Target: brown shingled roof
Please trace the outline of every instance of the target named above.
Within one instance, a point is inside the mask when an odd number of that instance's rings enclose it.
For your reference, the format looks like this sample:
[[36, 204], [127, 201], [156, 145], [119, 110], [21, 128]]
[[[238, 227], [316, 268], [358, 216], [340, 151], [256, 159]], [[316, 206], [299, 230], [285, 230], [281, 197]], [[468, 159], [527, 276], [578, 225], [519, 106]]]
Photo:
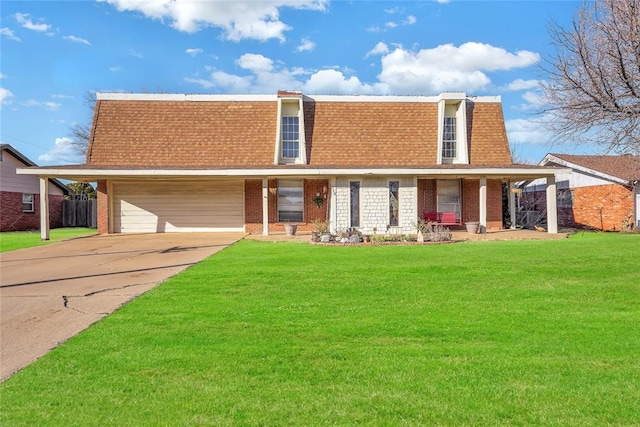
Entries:
[[[98, 167], [125, 167], [240, 168], [273, 166], [277, 118], [277, 101], [205, 101], [193, 102], [158, 100], [103, 100], [97, 102], [92, 138], [87, 158], [88, 165]], [[397, 167], [409, 165], [427, 167], [436, 165], [437, 129], [437, 102], [386, 102], [382, 96], [380, 102], [344, 102], [304, 100], [305, 131], [309, 167]], [[497, 102], [475, 103], [467, 100], [468, 142], [470, 146], [470, 164], [505, 166], [512, 164], [504, 123], [501, 104]]]
[[628, 181], [640, 180], [640, 156], [624, 155], [615, 156], [601, 155], [578, 155], [556, 154], [551, 155], [565, 161]]

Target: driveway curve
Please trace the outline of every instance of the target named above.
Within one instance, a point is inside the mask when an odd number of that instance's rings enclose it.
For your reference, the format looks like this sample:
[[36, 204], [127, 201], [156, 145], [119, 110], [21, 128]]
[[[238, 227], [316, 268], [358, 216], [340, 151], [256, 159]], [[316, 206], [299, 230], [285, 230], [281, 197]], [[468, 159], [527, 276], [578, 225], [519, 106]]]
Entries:
[[32, 248], [0, 253], [0, 382], [4, 380], [78, 333], [138, 296], [192, 265], [242, 239], [244, 235], [239, 233], [163, 233], [159, 234], [120, 234], [85, 237]]

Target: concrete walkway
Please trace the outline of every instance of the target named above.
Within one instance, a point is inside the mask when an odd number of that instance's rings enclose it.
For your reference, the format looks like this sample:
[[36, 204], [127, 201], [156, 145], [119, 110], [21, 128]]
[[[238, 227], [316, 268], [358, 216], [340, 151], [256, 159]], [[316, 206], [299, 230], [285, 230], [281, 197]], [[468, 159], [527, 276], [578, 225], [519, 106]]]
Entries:
[[85, 237], [32, 248], [0, 253], [0, 382], [8, 377], [129, 301], [190, 266], [243, 238], [241, 233], [164, 233], [160, 234], [122, 234]]

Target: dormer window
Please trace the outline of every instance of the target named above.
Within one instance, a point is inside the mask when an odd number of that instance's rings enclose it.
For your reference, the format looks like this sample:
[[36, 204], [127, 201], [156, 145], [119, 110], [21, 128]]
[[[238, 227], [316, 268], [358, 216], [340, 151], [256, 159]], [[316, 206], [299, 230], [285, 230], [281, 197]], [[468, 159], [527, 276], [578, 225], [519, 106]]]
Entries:
[[274, 156], [274, 165], [287, 164], [307, 164], [307, 159], [306, 146], [304, 130], [304, 121], [303, 96], [301, 92], [283, 91], [278, 91], [277, 120], [277, 129]]
[[299, 117], [282, 117], [282, 159], [295, 159], [299, 157], [299, 145], [300, 141], [299, 134]]
[[457, 156], [457, 146], [456, 117], [448, 117], [444, 116], [443, 132], [443, 136], [442, 155], [443, 161], [448, 160], [454, 160]]
[[438, 141], [437, 164], [469, 164], [467, 137], [467, 124], [466, 115], [467, 101], [465, 93], [443, 93], [440, 97], [438, 104]]

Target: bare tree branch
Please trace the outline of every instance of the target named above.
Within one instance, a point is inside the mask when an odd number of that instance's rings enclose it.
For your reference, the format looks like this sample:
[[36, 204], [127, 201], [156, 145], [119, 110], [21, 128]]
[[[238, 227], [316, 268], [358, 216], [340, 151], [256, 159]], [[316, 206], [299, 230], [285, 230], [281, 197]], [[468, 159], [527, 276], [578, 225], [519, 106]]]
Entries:
[[543, 69], [548, 75], [547, 81], [542, 83], [543, 96], [546, 106], [539, 113], [548, 118], [545, 122], [553, 133], [559, 138], [579, 143], [595, 143], [612, 152], [640, 154], [640, 0], [600, 0], [593, 2], [586, 2], [577, 12], [570, 27], [565, 28], [553, 23], [549, 31], [556, 52], [554, 56], [547, 60]]

